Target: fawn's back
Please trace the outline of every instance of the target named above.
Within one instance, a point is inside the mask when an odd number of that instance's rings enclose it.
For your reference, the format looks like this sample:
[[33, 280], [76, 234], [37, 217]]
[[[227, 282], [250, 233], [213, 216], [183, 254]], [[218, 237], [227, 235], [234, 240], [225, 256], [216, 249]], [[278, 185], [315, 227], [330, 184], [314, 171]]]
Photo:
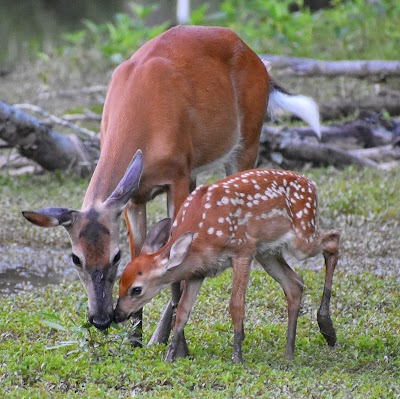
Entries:
[[284, 244], [296, 243], [296, 251], [292, 251], [299, 258], [308, 257], [313, 250], [313, 245], [318, 235], [317, 208], [317, 193], [314, 183], [302, 176], [294, 172], [265, 169], [259, 169], [239, 173], [224, 179], [215, 184], [198, 187], [185, 201], [173, 225], [172, 238], [186, 231], [193, 231], [195, 235], [192, 252], [202, 251], [206, 248], [213, 248], [213, 256], [216, 252], [222, 256], [228, 252], [237, 252], [261, 250], [278, 251]]

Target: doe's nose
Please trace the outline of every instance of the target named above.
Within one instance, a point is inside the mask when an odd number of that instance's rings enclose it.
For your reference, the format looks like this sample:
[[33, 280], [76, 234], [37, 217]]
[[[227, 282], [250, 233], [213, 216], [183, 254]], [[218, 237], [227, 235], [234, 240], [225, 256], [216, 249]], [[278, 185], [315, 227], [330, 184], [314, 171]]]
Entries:
[[104, 330], [110, 327], [111, 324], [113, 320], [113, 315], [105, 314], [101, 314], [103, 315], [98, 315], [90, 316], [89, 319], [89, 323], [93, 325], [95, 327], [100, 330]]

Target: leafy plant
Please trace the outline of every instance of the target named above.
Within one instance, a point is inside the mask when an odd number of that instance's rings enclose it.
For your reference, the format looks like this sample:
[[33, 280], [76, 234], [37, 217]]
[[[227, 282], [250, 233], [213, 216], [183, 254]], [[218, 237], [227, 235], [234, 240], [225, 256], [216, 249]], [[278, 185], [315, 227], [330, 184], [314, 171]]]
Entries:
[[[245, 1], [239, 0], [223, 0], [221, 7], [226, 16], [225, 24], [232, 28], [244, 38], [256, 51], [290, 55], [332, 59], [388, 58], [397, 59], [397, 43], [400, 37], [400, 33], [397, 27], [400, 14], [400, 4], [393, 0], [385, 0], [373, 2], [366, 2], [362, 0], [345, 1], [341, 0], [334, 1], [331, 8], [321, 10], [313, 14], [306, 8], [302, 7], [302, 2], [297, 2], [299, 11], [295, 12], [288, 11], [293, 1], [287, 0], [279, 2], [258, 0]], [[377, 25], [381, 29], [372, 29]]]
[[64, 52], [71, 52], [72, 49], [79, 50], [86, 48], [94, 48], [109, 59], [113, 63], [117, 64], [128, 58], [135, 50], [149, 40], [166, 30], [169, 24], [168, 21], [155, 26], [149, 26], [146, 22], [147, 17], [156, 9], [156, 5], [147, 5], [145, 6], [134, 3], [128, 3], [130, 13], [117, 13], [114, 18], [114, 22], [100, 23], [96, 23], [87, 19], [83, 21], [85, 29], [71, 33], [67, 33], [63, 35], [64, 39], [67, 44], [63, 47]]

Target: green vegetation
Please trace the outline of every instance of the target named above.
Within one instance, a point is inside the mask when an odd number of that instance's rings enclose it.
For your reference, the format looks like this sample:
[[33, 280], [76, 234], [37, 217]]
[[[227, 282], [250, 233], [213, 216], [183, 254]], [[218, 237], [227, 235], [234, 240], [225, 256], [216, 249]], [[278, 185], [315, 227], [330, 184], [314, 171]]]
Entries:
[[[83, 293], [79, 283], [66, 284], [19, 295], [15, 298], [2, 301], [0, 323], [1, 336], [0, 349], [2, 363], [0, 392], [8, 398], [79, 397], [92, 398], [101, 397], [118, 398], [129, 397], [131, 392], [142, 398], [200, 398], [310, 397], [395, 398], [400, 394], [398, 383], [400, 366], [398, 336], [400, 324], [398, 283], [394, 279], [380, 278], [366, 273], [362, 275], [346, 275], [342, 272], [337, 273], [333, 301], [333, 317], [337, 327], [339, 344], [334, 350], [326, 346], [318, 331], [315, 315], [323, 284], [322, 275], [311, 271], [301, 271], [307, 285], [304, 306], [304, 313], [299, 319], [296, 353], [294, 362], [285, 361], [283, 357], [285, 341], [286, 319], [284, 296], [276, 284], [262, 271], [254, 271], [251, 278], [247, 306], [246, 338], [244, 344], [245, 365], [233, 365], [230, 359], [232, 335], [228, 307], [228, 293], [231, 282], [230, 272], [206, 282], [186, 331], [193, 358], [180, 360], [170, 366], [163, 361], [166, 350], [164, 345], [132, 350], [120, 330], [112, 329], [109, 335], [76, 327], [85, 317], [83, 309], [76, 309], [75, 304], [81, 300]], [[165, 293], [146, 308], [145, 326], [154, 329], [156, 315], [167, 299]], [[42, 312], [58, 316], [63, 321], [62, 328], [57, 322], [52, 329]], [[150, 330], [146, 330], [145, 339], [149, 339]]]
[[[289, 362], [284, 359], [286, 308], [284, 296], [278, 284], [260, 270], [253, 271], [248, 292], [244, 365], [231, 364], [232, 331], [228, 308], [231, 275], [229, 271], [214, 279], [207, 279], [186, 330], [192, 358], [180, 360], [173, 364], [166, 364], [163, 359], [167, 349], [164, 345], [132, 350], [127, 339], [128, 326], [113, 326], [106, 335], [87, 327], [85, 294], [79, 282], [68, 282], [43, 289], [29, 289], [13, 297], [2, 297], [0, 312], [0, 396], [10, 398], [101, 398], [256, 398], [395, 398], [400, 396], [399, 380], [400, 376], [399, 339], [400, 322], [399, 287], [396, 275], [374, 273], [374, 268], [354, 268], [356, 262], [349, 248], [351, 238], [345, 235], [342, 245], [342, 257], [335, 277], [332, 304], [332, 316], [338, 332], [338, 345], [334, 349], [327, 347], [318, 330], [316, 315], [323, 287], [323, 270], [316, 271], [323, 258], [315, 258], [313, 270], [297, 268], [306, 283], [302, 314], [299, 319], [295, 361]], [[323, 219], [342, 230], [341, 217], [358, 218], [387, 229], [386, 221], [399, 224], [400, 220], [400, 205], [398, 201], [400, 178], [395, 172], [363, 172], [353, 169], [339, 171], [332, 169], [318, 169], [305, 172], [318, 183]], [[16, 178], [0, 177], [0, 205], [7, 216], [2, 226], [13, 226], [16, 241], [25, 242], [29, 237], [50, 246], [60, 246], [59, 238], [49, 242], [27, 234], [59, 234], [52, 230], [36, 229], [17, 216], [20, 209], [49, 205], [49, 197], [52, 204], [78, 207], [87, 184], [84, 180], [48, 175]], [[169, 296], [166, 290], [146, 307], [144, 341], [148, 341], [161, 311]], [[159, 218], [160, 202], [156, 202], [151, 210], [151, 221]], [[380, 257], [384, 271], [387, 266]], [[376, 253], [378, 247], [370, 250]]]
[[227, 16], [226, 24], [233, 29], [258, 52], [326, 59], [398, 59], [397, 43], [400, 37], [397, 22], [400, 16], [400, 5], [397, 1], [391, 0], [368, 2], [361, 0], [344, 1], [340, 0], [333, 1], [333, 7], [312, 14], [308, 9], [301, 9], [299, 4], [300, 11], [292, 13], [288, 10], [288, 6], [294, 2], [289, 0], [280, 2], [254, 0], [250, 1], [232, 0], [225, 0], [221, 6]]
[[[196, 25], [217, 25], [229, 27], [236, 31], [256, 52], [326, 59], [398, 59], [398, 53], [400, 5], [396, 0], [384, 0], [367, 2], [363, 0], [355, 0], [349, 1], [335, 0], [332, 8], [312, 13], [306, 8], [302, 8], [302, 1], [297, 1], [299, 10], [295, 12], [289, 11], [289, 5], [296, 3], [291, 0], [277, 1], [252, 0], [248, 1], [238, 0], [223, 0], [220, 6], [220, 10], [212, 15], [207, 13], [207, 2], [192, 12], [190, 23]], [[130, 14], [121, 13], [116, 15], [114, 22], [98, 24], [88, 20], [84, 21], [85, 29], [64, 35], [67, 44], [63, 47], [63, 52], [77, 59], [84, 49], [95, 49], [114, 63], [118, 63], [127, 58], [143, 43], [167, 29], [169, 21], [149, 28], [145, 22], [149, 14], [154, 10], [154, 6], [140, 6], [132, 2]]]

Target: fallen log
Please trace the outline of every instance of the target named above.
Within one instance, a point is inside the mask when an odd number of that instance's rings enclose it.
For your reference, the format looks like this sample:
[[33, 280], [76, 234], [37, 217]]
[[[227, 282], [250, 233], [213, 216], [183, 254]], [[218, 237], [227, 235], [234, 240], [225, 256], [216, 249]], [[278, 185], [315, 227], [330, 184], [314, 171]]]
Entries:
[[45, 169], [50, 171], [61, 170], [67, 170], [79, 175], [88, 175], [91, 171], [93, 167], [93, 161], [89, 152], [82, 141], [76, 135], [63, 135], [56, 131], [49, 125], [39, 120], [19, 109], [4, 102], [0, 101], [0, 138], [10, 145], [17, 148], [18, 152], [22, 155], [35, 161]]
[[359, 98], [336, 98], [326, 101], [320, 101], [319, 105], [321, 117], [324, 120], [336, 120], [347, 116], [356, 114], [358, 112], [367, 111], [380, 113], [384, 111], [388, 112], [391, 116], [400, 115], [400, 92], [398, 93], [379, 93], [377, 95]]
[[306, 58], [287, 57], [283, 56], [261, 54], [259, 57], [263, 60], [267, 61], [272, 64], [273, 69], [279, 69], [282, 74], [297, 76], [322, 76], [331, 78], [341, 76], [351, 77], [360, 79], [371, 78], [382, 81], [389, 77], [400, 77], [400, 61], [366, 60], [360, 60], [352, 61], [348, 60], [342, 61], [325, 61]]
[[[396, 125], [386, 127], [380, 122], [375, 120], [371, 121], [365, 120], [354, 120], [356, 121], [347, 122], [340, 124], [321, 126], [321, 143], [332, 145], [336, 147], [348, 150], [362, 148], [368, 148], [386, 145], [393, 142], [393, 130]], [[285, 134], [295, 140], [303, 140], [307, 138], [314, 138], [315, 134], [310, 127], [301, 126], [285, 128], [274, 126], [264, 125], [261, 138], [262, 143], [268, 140], [267, 136], [274, 137]], [[391, 122], [387, 122], [389, 126]]]
[[362, 168], [365, 167], [371, 167], [381, 169], [380, 164], [367, 158], [362, 157], [356, 154], [353, 154], [332, 146], [323, 144], [312, 143], [301, 141], [286, 140], [280, 143], [273, 151], [281, 153], [286, 159], [306, 162], [310, 162], [315, 165], [320, 166], [325, 166], [332, 165], [336, 167], [341, 168], [352, 165]]
[[322, 127], [322, 138], [320, 142], [317, 141], [311, 129], [307, 127], [299, 127], [281, 128], [264, 125], [260, 141], [260, 158], [261, 164], [272, 161], [282, 167], [287, 168], [293, 168], [300, 167], [306, 163], [310, 163], [314, 166], [323, 166], [332, 165], [336, 167], [344, 167], [350, 165], [354, 165], [358, 167], [371, 167], [381, 169], [386, 169], [398, 166], [400, 157], [400, 145], [396, 144], [400, 128], [399, 121], [395, 119], [382, 121], [371, 117], [371, 120], [358, 120], [340, 125]]
[[384, 146], [380, 146], [372, 148], [360, 149], [349, 151], [349, 154], [360, 157], [367, 158], [373, 160], [377, 162], [390, 162], [394, 160], [400, 160], [400, 147], [393, 145], [386, 145]]

